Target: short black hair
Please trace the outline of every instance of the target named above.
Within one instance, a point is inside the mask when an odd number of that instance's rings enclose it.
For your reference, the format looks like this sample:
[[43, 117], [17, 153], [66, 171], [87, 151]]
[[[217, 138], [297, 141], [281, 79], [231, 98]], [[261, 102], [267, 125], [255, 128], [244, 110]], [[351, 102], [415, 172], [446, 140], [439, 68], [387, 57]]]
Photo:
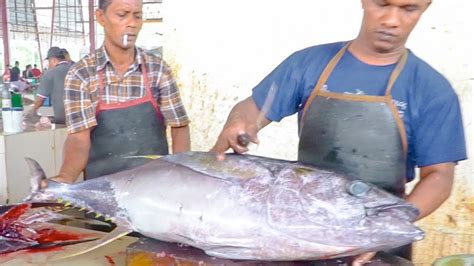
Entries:
[[113, 0], [99, 0], [99, 9], [100, 9], [104, 11], [106, 10], [108, 6], [112, 3]]
[[111, 4], [113, 0], [99, 0], [99, 9], [103, 10], [105, 11], [107, 7]]

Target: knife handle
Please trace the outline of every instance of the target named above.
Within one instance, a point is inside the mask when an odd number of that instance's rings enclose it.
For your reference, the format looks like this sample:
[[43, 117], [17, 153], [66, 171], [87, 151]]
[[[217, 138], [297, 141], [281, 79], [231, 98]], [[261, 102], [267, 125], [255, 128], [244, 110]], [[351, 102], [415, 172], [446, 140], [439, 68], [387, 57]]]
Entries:
[[243, 134], [238, 135], [237, 140], [239, 145], [245, 147], [247, 147], [249, 145], [250, 141], [250, 137], [247, 133], [243, 133]]

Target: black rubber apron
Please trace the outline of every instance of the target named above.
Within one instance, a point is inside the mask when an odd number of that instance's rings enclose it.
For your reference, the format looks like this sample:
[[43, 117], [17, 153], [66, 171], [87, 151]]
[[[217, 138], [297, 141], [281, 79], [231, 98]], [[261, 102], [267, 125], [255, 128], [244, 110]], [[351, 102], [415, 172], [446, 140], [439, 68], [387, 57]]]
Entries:
[[126, 102], [106, 103], [104, 94], [105, 90], [105, 68], [98, 72], [99, 88], [98, 104], [96, 108], [96, 112], [97, 126], [91, 131], [91, 146], [88, 163], [85, 174], [86, 179], [90, 179], [109, 174], [136, 167], [143, 164], [149, 160], [141, 158], [128, 158], [132, 156], [155, 155], [165, 155], [169, 153], [166, 135], [166, 128], [163, 117], [160, 111], [156, 100], [154, 99], [152, 90], [148, 81], [146, 65], [144, 61], [141, 65], [143, 83], [145, 86], [145, 93], [144, 97]]
[[[400, 197], [404, 197], [405, 191], [407, 140], [403, 122], [393, 101], [391, 95], [392, 87], [406, 63], [407, 55], [406, 49], [391, 75], [384, 96], [376, 96], [345, 94], [331, 92], [323, 89], [330, 75], [350, 44], [346, 44], [331, 60], [322, 73], [304, 108], [300, 126], [300, 137], [298, 157], [299, 161], [361, 179], [374, 184]], [[410, 254], [403, 252], [402, 257], [409, 258]], [[404, 247], [409, 252], [411, 247]]]

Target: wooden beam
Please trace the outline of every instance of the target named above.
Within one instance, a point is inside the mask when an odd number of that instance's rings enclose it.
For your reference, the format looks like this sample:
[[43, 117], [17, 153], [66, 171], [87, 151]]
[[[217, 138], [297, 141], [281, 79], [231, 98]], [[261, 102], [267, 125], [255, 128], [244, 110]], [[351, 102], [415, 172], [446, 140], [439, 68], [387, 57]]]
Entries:
[[2, 27], [2, 34], [4, 53], [4, 62], [5, 66], [10, 64], [10, 56], [9, 35], [9, 31], [8, 20], [7, 16], [8, 16], [6, 0], [0, 0], [1, 23]]
[[89, 35], [90, 49], [90, 53], [93, 53], [95, 50], [95, 25], [94, 20], [95, 16], [95, 12], [94, 8], [95, 2], [94, 0], [89, 0]]

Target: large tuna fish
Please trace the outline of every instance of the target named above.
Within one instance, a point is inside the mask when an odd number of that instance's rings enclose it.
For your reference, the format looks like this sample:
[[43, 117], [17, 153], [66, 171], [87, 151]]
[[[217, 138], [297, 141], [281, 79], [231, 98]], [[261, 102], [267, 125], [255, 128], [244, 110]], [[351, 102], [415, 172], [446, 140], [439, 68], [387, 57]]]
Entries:
[[[277, 260], [302, 260], [340, 257], [397, 247], [423, 238], [423, 232], [411, 223], [419, 211], [404, 201], [370, 184], [298, 163], [261, 157], [229, 154], [223, 162], [217, 161], [214, 154], [202, 152], [189, 152], [165, 156], [134, 169], [71, 185], [61, 184], [50, 181], [47, 189], [38, 190], [30, 196], [32, 201], [58, 200], [93, 211], [110, 219], [118, 225], [116, 229], [97, 243], [90, 242], [80, 253], [134, 231], [149, 237], [164, 241], [179, 242], [202, 249], [209, 255], [228, 259]], [[30, 160], [29, 164], [34, 173], [34, 187], [44, 177], [44, 173], [35, 162]]]

